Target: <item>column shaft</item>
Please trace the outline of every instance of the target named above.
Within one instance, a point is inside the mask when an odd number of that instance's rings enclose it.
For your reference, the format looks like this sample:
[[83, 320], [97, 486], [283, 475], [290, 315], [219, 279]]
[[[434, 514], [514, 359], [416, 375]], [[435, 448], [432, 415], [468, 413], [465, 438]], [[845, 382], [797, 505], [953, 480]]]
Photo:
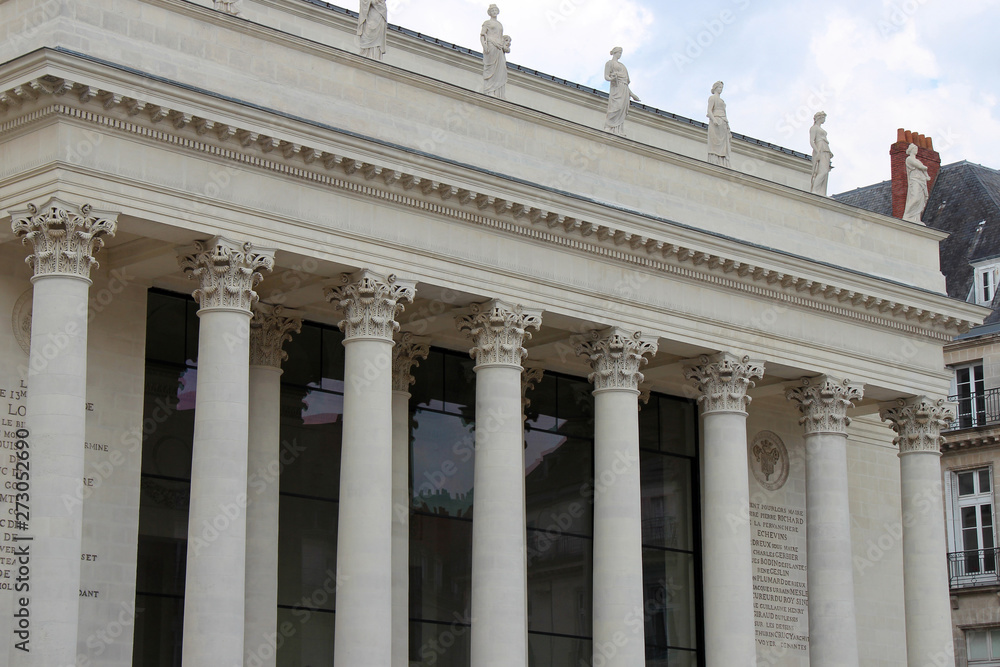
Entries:
[[276, 652], [273, 639], [277, 626], [278, 534], [279, 523], [280, 419], [281, 368], [254, 365], [249, 369], [249, 434], [248, 475], [253, 482], [248, 489], [250, 497], [247, 507], [247, 532], [245, 622], [244, 652], [246, 660], [254, 660], [253, 664], [262, 667], [273, 667], [276, 663]]
[[334, 663], [336, 667], [384, 667], [391, 663], [392, 575], [392, 408], [391, 359], [393, 343], [391, 339], [373, 338], [348, 338], [345, 342], [345, 376], [344, 415], [338, 536], [336, 639]]
[[747, 667], [756, 666], [756, 643], [754, 621], [751, 540], [750, 525], [745, 519], [749, 500], [749, 481], [747, 469], [746, 414], [730, 412], [705, 413], [702, 424], [703, 498], [703, 542], [706, 664]]
[[594, 657], [605, 656], [607, 667], [645, 667], [645, 655], [643, 605], [643, 585], [638, 413], [638, 391], [606, 389], [595, 392], [595, 480], [598, 490], [594, 495], [593, 618]]
[[392, 658], [391, 667], [408, 667], [409, 610], [408, 606], [409, 572], [409, 404], [410, 393], [403, 391], [393, 391], [392, 398], [392, 488], [393, 510], [392, 533]]
[[31, 665], [73, 665], [76, 661], [79, 612], [80, 564], [82, 536], [82, 503], [65, 501], [81, 486], [84, 475], [84, 453], [87, 364], [87, 305], [90, 281], [84, 278], [58, 275], [45, 275], [34, 278], [33, 310], [26, 410], [28, 457], [30, 476], [28, 530], [19, 532], [34, 537], [33, 542], [20, 542], [30, 550]]
[[241, 664], [244, 646], [247, 468], [248, 464], [249, 328], [249, 310], [200, 310], [197, 392], [196, 396], [184, 614], [183, 663], [185, 667], [213, 667]]
[[527, 653], [526, 550], [523, 426], [521, 419], [521, 367], [498, 366], [476, 367], [476, 452], [474, 476], [474, 506], [472, 572], [472, 667], [524, 667]]
[[809, 647], [811, 667], [845, 667], [859, 664], [854, 596], [853, 566], [850, 527], [850, 511], [848, 495], [847, 435], [838, 433], [813, 433], [805, 436], [807, 497], [807, 567], [809, 602]]
[[948, 576], [946, 556], [947, 552], [941, 482], [940, 453], [930, 451], [913, 451], [900, 454], [903, 531], [903, 571], [908, 667], [918, 667], [945, 664], [945, 659], [954, 661]]

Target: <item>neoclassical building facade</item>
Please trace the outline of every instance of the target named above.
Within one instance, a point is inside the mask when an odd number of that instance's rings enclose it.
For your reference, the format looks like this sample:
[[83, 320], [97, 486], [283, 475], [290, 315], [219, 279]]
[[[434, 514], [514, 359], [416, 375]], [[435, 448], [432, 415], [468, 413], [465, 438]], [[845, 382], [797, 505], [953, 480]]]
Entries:
[[322, 3], [299, 0], [245, 0], [218, 8], [200, 0], [10, 0], [0, 5], [0, 208], [9, 219], [0, 238], [0, 303], [12, 326], [0, 332], [3, 421], [0, 507], [0, 654], [10, 666], [267, 665], [541, 667], [943, 665], [953, 660], [939, 457], [940, 430], [952, 417], [942, 347], [987, 311], [946, 297], [938, 262], [939, 232], [812, 195], [806, 155], [736, 135], [730, 169], [706, 162], [704, 124], [635, 104], [622, 137], [603, 132], [606, 96], [531, 70], [510, 66], [506, 100], [483, 95], [479, 54], [399, 29], [389, 30], [384, 63], [356, 55], [356, 14]]

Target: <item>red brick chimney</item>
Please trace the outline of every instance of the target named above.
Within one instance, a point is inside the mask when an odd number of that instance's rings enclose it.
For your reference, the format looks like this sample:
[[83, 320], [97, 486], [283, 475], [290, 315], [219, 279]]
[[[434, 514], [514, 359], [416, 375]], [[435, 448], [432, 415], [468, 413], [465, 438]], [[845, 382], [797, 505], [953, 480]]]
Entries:
[[940, 155], [934, 150], [931, 137], [899, 128], [897, 136], [897, 141], [890, 146], [892, 206], [892, 216], [901, 218], [905, 209], [907, 190], [907, 176], [905, 164], [907, 147], [912, 143], [917, 145], [918, 149], [916, 157], [927, 167], [929, 176], [928, 191], [932, 189], [941, 166]]

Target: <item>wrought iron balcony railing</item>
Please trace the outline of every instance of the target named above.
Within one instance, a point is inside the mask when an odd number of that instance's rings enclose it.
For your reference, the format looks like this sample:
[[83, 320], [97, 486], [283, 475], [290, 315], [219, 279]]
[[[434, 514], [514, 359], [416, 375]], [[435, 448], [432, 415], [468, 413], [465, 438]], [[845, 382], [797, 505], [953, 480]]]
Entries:
[[958, 404], [958, 411], [957, 418], [949, 425], [949, 429], [961, 429], [982, 426], [989, 424], [1000, 422], [1000, 388], [995, 388], [971, 395], [963, 395], [950, 396], [947, 400]]
[[950, 584], [951, 589], [991, 585], [1000, 585], [997, 566], [998, 562], [998, 548], [974, 550], [948, 553]]

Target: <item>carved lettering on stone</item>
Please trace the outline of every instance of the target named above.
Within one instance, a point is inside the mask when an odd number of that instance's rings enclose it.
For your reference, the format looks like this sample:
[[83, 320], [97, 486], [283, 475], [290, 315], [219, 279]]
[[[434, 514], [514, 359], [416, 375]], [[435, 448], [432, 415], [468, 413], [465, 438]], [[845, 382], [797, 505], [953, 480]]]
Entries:
[[880, 410], [880, 416], [883, 421], [888, 421], [897, 435], [893, 442], [898, 445], [900, 454], [923, 451], [940, 452], [940, 446], [944, 439], [941, 435], [941, 430], [947, 427], [956, 416], [951, 404], [946, 403], [943, 399], [933, 400], [925, 396], [920, 396], [908, 399], [899, 399], [893, 404], [884, 405]]
[[281, 363], [289, 356], [282, 348], [284, 343], [291, 340], [291, 334], [301, 332], [302, 319], [294, 316], [279, 305], [273, 305], [257, 302], [250, 307], [253, 314], [250, 324], [250, 365], [281, 368]]
[[241, 310], [249, 312], [258, 298], [253, 288], [263, 279], [262, 272], [272, 270], [274, 262], [274, 249], [254, 248], [251, 243], [242, 243], [220, 236], [203, 241], [197, 241], [193, 246], [178, 250], [178, 262], [189, 278], [199, 279], [200, 287], [192, 293], [202, 310], [214, 309]]
[[458, 318], [458, 328], [467, 334], [474, 343], [469, 354], [477, 360], [477, 366], [496, 365], [520, 366], [527, 352], [523, 345], [531, 336], [527, 329], [532, 328], [537, 330], [541, 324], [541, 311], [524, 309], [521, 305], [512, 305], [497, 299], [481, 304], [473, 304], [470, 308], [471, 314]]
[[804, 427], [806, 435], [818, 433], [845, 433], [851, 421], [847, 414], [847, 410], [863, 397], [863, 384], [851, 383], [848, 379], [838, 380], [825, 375], [815, 378], [802, 378], [800, 385], [787, 391], [785, 396], [790, 400], [796, 402], [802, 415], [799, 421]]
[[643, 337], [641, 332], [629, 332], [616, 326], [602, 331], [591, 331], [592, 340], [579, 345], [577, 351], [579, 355], [588, 357], [593, 371], [587, 379], [594, 384], [595, 391], [610, 389], [626, 389], [638, 392], [638, 386], [645, 379], [639, 369], [648, 362], [645, 355], [656, 355], [657, 345], [655, 338]]
[[80, 206], [69, 204], [53, 197], [40, 207], [30, 203], [25, 210], [11, 211], [11, 227], [14, 234], [21, 237], [24, 244], [31, 243], [34, 251], [25, 259], [36, 275], [65, 275], [89, 278], [91, 268], [99, 265], [94, 255], [104, 246], [104, 236], [114, 236], [117, 229], [117, 213], [95, 210], [88, 204]]
[[367, 269], [351, 274], [341, 274], [341, 286], [326, 288], [326, 298], [344, 313], [345, 318], [339, 322], [339, 327], [345, 334], [346, 339], [359, 338], [378, 338], [392, 340], [399, 327], [396, 317], [404, 308], [403, 302], [412, 302], [415, 294], [415, 282], [398, 279], [394, 274], [383, 275]]
[[754, 380], [763, 377], [764, 365], [762, 361], [752, 361], [748, 356], [738, 357], [729, 353], [720, 353], [712, 356], [702, 355], [699, 364], [687, 366], [684, 372], [687, 379], [693, 381], [700, 395], [698, 401], [703, 413], [718, 412], [745, 412], [752, 398], [746, 392], [755, 385]]
[[427, 357], [429, 353], [429, 343], [426, 339], [415, 336], [411, 333], [405, 332], [400, 335], [399, 341], [395, 345], [393, 350], [392, 377], [393, 391], [408, 392], [410, 386], [416, 381], [411, 373], [413, 367], [419, 366], [419, 360]]

